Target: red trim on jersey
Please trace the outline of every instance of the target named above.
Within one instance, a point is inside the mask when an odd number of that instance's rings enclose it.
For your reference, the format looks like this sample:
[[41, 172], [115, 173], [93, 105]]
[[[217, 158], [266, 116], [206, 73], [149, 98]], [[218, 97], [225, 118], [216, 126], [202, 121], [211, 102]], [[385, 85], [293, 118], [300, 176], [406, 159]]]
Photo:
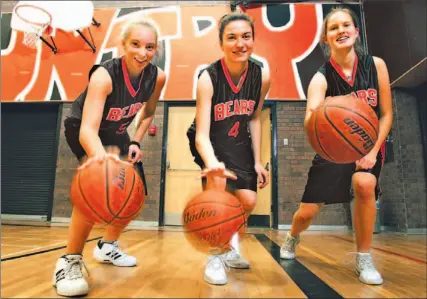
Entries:
[[330, 62], [331, 64], [344, 81], [345, 81], [352, 87], [353, 87], [357, 70], [358, 64], [358, 56], [356, 55], [353, 67], [352, 76], [351, 80], [349, 81], [348, 81], [346, 76], [340, 67], [332, 57], [330, 58]]
[[236, 86], [232, 80], [229, 72], [224, 60], [224, 58], [221, 59], [221, 63], [223, 70], [224, 74], [230, 86], [234, 93], [238, 93], [240, 90], [245, 80], [248, 70], [248, 68], [247, 68], [241, 77], [237, 86]]
[[122, 57], [122, 69], [126, 86], [132, 97], [135, 97], [139, 91], [140, 89], [143, 76], [145, 68], [143, 69], [140, 80], [138, 86], [138, 90], [135, 91], [132, 85], [130, 80], [129, 75], [124, 57]]

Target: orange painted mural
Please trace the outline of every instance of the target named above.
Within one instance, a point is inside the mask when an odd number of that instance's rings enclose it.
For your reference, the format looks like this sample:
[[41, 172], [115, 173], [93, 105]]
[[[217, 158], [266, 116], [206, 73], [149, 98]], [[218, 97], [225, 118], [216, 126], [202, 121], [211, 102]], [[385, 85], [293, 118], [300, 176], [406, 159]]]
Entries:
[[[11, 30], [7, 22], [10, 18], [10, 14], [2, 14], [1, 85], [1, 101], [73, 101], [85, 88], [88, 82], [88, 72], [92, 65], [121, 55], [120, 34], [123, 23], [132, 18], [150, 18], [158, 25], [160, 46], [153, 63], [164, 69], [167, 75], [166, 85], [161, 95], [161, 100], [194, 100], [196, 82], [199, 71], [222, 56], [218, 40], [217, 21], [231, 9], [226, 4], [213, 6], [168, 6], [153, 8], [111, 8], [95, 9], [94, 19], [102, 25], [81, 31], [86, 36], [92, 35], [97, 50], [95, 54], [86, 42], [77, 34], [56, 30], [54, 40], [59, 52], [55, 54], [45, 45], [37, 49], [28, 48], [23, 43], [23, 32]], [[305, 100], [307, 86], [310, 79], [323, 62], [324, 58], [318, 45], [323, 17], [334, 6], [323, 4], [307, 4], [297, 4], [265, 5], [250, 9], [246, 12], [255, 20], [255, 49], [252, 59], [270, 69], [271, 77], [271, 88], [266, 98], [273, 100]], [[360, 16], [360, 6], [354, 4], [351, 8]]]

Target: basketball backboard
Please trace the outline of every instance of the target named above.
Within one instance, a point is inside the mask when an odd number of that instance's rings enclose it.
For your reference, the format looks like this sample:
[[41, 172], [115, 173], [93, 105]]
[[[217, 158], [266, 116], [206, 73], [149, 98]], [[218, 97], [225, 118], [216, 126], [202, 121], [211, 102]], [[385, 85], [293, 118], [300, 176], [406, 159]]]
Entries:
[[20, 31], [29, 32], [34, 32], [37, 30], [30, 26], [22, 18], [29, 21], [33, 21], [37, 22], [36, 18], [44, 19], [43, 12], [37, 11], [37, 8], [32, 10], [28, 9], [22, 9], [24, 15], [21, 14], [21, 18], [16, 14], [16, 9], [23, 5], [28, 5], [32, 7], [38, 7], [50, 14], [51, 18], [51, 22], [50, 26], [54, 29], [60, 29], [69, 32], [79, 30], [91, 26], [94, 10], [92, 1], [18, 1], [14, 8], [14, 12], [12, 15], [11, 24], [11, 28]]
[[[93, 39], [91, 34], [92, 43], [82, 34], [82, 29], [86, 28], [90, 31], [90, 25], [101, 26], [93, 17], [94, 11], [92, 1], [19, 1], [14, 7], [11, 20], [11, 28], [15, 30], [24, 32], [24, 38], [23, 43], [27, 46], [36, 49], [38, 38], [44, 43], [56, 54], [58, 50], [53, 39], [54, 33], [57, 29], [67, 32], [71, 32], [76, 31], [85, 41], [91, 48], [94, 53], [96, 52], [96, 47], [93, 43]], [[48, 34], [53, 44], [49, 43], [46, 38]]]

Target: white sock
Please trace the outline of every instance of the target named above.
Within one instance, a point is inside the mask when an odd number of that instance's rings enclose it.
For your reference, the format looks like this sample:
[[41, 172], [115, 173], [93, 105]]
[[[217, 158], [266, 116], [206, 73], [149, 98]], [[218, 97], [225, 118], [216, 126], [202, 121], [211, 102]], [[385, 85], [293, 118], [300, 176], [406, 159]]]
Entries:
[[238, 254], [240, 254], [239, 234], [240, 233], [236, 232], [231, 239], [231, 245]]

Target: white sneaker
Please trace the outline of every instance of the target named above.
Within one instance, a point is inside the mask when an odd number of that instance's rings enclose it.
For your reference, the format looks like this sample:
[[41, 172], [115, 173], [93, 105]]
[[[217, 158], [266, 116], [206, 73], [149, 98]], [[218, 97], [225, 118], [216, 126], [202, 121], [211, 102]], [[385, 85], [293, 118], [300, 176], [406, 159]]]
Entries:
[[88, 273], [87, 269], [82, 259], [82, 256], [77, 254], [78, 255], [65, 255], [59, 258], [57, 262], [53, 277], [53, 285], [56, 289], [58, 295], [65, 296], [78, 296], [87, 295], [89, 288], [88, 283], [84, 277], [82, 271], [82, 264]]
[[249, 261], [248, 261], [244, 258], [233, 248], [228, 252], [222, 255], [225, 262], [228, 266], [232, 268], [243, 269], [249, 269], [250, 267]]
[[295, 257], [295, 249], [297, 245], [298, 245], [300, 241], [300, 237], [299, 236], [295, 237], [292, 237], [288, 231], [285, 240], [281, 247], [280, 252], [280, 257], [283, 259], [294, 259]]
[[358, 252], [356, 256], [356, 273], [359, 277], [359, 280], [363, 283], [373, 285], [379, 285], [383, 283], [383, 280], [380, 273], [377, 271], [372, 262], [372, 257], [370, 253], [362, 253]]
[[209, 256], [207, 265], [206, 266], [204, 273], [204, 280], [208, 283], [214, 285], [225, 285], [227, 282], [227, 276], [225, 271], [226, 267], [228, 269], [226, 264], [223, 258], [223, 256], [219, 255], [212, 255], [214, 256]]
[[98, 261], [104, 263], [111, 263], [116, 266], [123, 267], [131, 267], [136, 265], [137, 261], [135, 257], [128, 255], [121, 250], [118, 245], [118, 240], [111, 243], [105, 242], [99, 240], [97, 244], [94, 249], [94, 258]]

